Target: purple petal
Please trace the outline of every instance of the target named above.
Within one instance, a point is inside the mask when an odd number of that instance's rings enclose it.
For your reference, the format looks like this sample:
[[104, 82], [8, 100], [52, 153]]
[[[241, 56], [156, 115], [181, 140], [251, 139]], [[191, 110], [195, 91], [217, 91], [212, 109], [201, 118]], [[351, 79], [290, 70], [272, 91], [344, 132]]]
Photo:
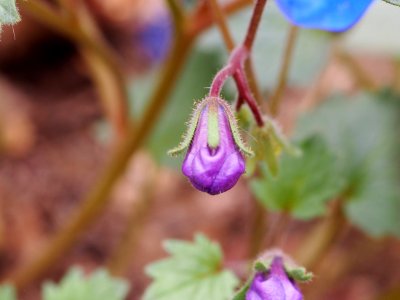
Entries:
[[211, 149], [208, 145], [208, 128], [207, 124], [208, 106], [205, 106], [201, 114], [193, 140], [182, 166], [182, 171], [189, 179], [194, 186], [198, 189], [213, 195], [224, 192], [232, 188], [236, 183], [245, 170], [245, 162], [233, 139], [229, 121], [223, 108], [218, 105], [218, 111], [219, 133], [220, 138], [219, 145], [216, 149]]
[[246, 294], [246, 300], [286, 300], [285, 295], [285, 291], [283, 286], [280, 280], [276, 277], [271, 277], [266, 280], [264, 279], [262, 274], [257, 274], [254, 278], [251, 286]]
[[270, 269], [268, 273], [258, 273], [256, 274], [248, 291], [246, 294], [246, 300], [302, 300], [303, 297], [295, 282], [287, 276], [283, 266], [283, 262], [281, 257], [275, 257], [272, 262]]

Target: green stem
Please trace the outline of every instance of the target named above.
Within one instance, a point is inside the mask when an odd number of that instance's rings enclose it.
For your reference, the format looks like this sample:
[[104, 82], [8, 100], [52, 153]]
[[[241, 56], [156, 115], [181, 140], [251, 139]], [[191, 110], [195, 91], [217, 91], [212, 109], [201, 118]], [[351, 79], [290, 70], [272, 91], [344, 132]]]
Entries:
[[[111, 122], [117, 133], [121, 136], [125, 136], [128, 125], [128, 116], [126, 107], [128, 100], [124, 77], [117, 64], [115, 55], [110, 49], [96, 34], [92, 35], [95, 27], [84, 7], [79, 7], [81, 15], [85, 20], [77, 20], [76, 15], [71, 12], [65, 7], [69, 15], [65, 16], [58, 13], [45, 4], [37, 0], [21, 1], [21, 3], [26, 11], [39, 22], [69, 38], [79, 45], [92, 76], [94, 82], [95, 82], [106, 113], [109, 117]], [[82, 26], [81, 21], [84, 21], [86, 25], [90, 22], [89, 27]], [[90, 28], [89, 33], [86, 28]]]
[[[131, 156], [142, 144], [149, 134], [166, 103], [169, 95], [172, 90], [197, 35], [207, 28], [212, 25], [212, 17], [208, 15], [202, 16], [195, 13], [194, 16], [198, 16], [183, 34], [177, 35], [169, 58], [165, 64], [159, 81], [148, 102], [149, 104], [137, 126], [130, 126], [126, 140], [120, 142], [99, 180], [82, 203], [70, 220], [50, 242], [48, 246], [42, 251], [41, 255], [19, 269], [10, 277], [9, 281], [14, 282], [17, 287], [23, 287], [41, 275], [72, 247], [81, 234], [101, 213], [109, 200], [109, 196], [115, 183], [124, 171]], [[250, 3], [249, 1], [237, 0], [224, 7], [224, 11], [232, 13]], [[50, 14], [45, 14], [57, 27], [60, 23]], [[70, 29], [60, 26], [60, 30], [68, 32], [68, 34], [75, 35]], [[44, 7], [39, 6], [39, 11]]]
[[252, 199], [254, 204], [253, 207], [251, 227], [248, 258], [255, 258], [260, 252], [265, 244], [266, 232], [267, 225], [268, 215], [267, 211], [264, 206], [259, 203], [256, 199]]
[[[98, 95], [101, 100], [109, 119], [113, 122], [117, 134], [120, 139], [124, 138], [127, 133], [129, 122], [128, 106], [129, 100], [124, 78], [122, 73], [114, 62], [110, 65], [111, 58], [105, 61], [103, 57], [98, 55], [97, 51], [90, 48], [80, 46], [81, 54], [85, 61], [91, 73], [91, 77], [95, 84], [98, 92]], [[91, 40], [101, 48], [107, 49], [108, 47], [88, 10], [85, 4], [82, 2], [71, 11], [71, 15], [75, 17], [78, 24], [82, 31], [86, 33]]]
[[353, 56], [345, 51], [340, 49], [336, 49], [335, 53], [340, 62], [345, 65], [352, 74], [355, 80], [357, 81], [358, 85], [368, 91], [373, 91], [377, 90], [378, 86], [377, 85], [373, 80], [362, 68]]
[[254, 68], [253, 60], [251, 56], [246, 60], [245, 65], [245, 70], [248, 81], [250, 88], [254, 95], [255, 101], [256, 99], [257, 104], [261, 105], [262, 101], [263, 103], [263, 98], [260, 87], [259, 86]]
[[167, 62], [163, 70], [161, 78], [152, 96], [148, 102], [149, 104], [137, 128], [131, 128], [126, 140], [121, 142], [112, 157], [110, 162], [97, 183], [69, 221], [35, 260], [19, 269], [12, 275], [10, 280], [14, 282], [18, 287], [22, 287], [39, 276], [59, 259], [66, 251], [70, 249], [83, 232], [103, 210], [109, 199], [109, 196], [115, 183], [126, 168], [127, 163], [134, 152], [139, 148], [154, 126], [155, 122], [165, 105], [191, 47], [193, 40], [181, 35], [175, 42], [170, 58]]
[[333, 246], [337, 239], [341, 234], [346, 224], [346, 222], [342, 206], [344, 200], [338, 200], [333, 203], [333, 206], [330, 214], [331, 215], [324, 219], [320, 225], [313, 231], [302, 245], [297, 254], [296, 257], [299, 263], [307, 268], [312, 270], [316, 268], [330, 248]]
[[175, 28], [176, 30], [181, 31], [183, 28], [183, 24], [185, 20], [185, 13], [183, 9], [179, 3], [178, 4], [176, 0], [166, 0], [166, 2], [168, 6], [175, 24]]
[[292, 59], [296, 41], [298, 33], [298, 27], [291, 25], [289, 31], [283, 58], [283, 63], [282, 63], [279, 75], [278, 84], [276, 88], [271, 97], [270, 104], [270, 109], [272, 116], [276, 116], [279, 110], [279, 106], [283, 97], [283, 93], [286, 87], [290, 67]]
[[[324, 274], [323, 280], [319, 280], [317, 284], [309, 287], [305, 287], [304, 292], [307, 299], [323, 299], [330, 287], [335, 286], [348, 274], [359, 265], [366, 261], [370, 261], [372, 257], [379, 256], [383, 248], [387, 246], [387, 240], [375, 240], [367, 236], [363, 236], [355, 241], [348, 245], [338, 253], [333, 253], [327, 258], [334, 260], [336, 264], [333, 264], [329, 261], [322, 263], [320, 267], [314, 271], [320, 274]], [[351, 235], [350, 239], [354, 239], [354, 232], [349, 231], [344, 238], [347, 240]]]
[[226, 47], [230, 53], [234, 48], [235, 46], [235, 43], [232, 35], [229, 30], [224, 14], [221, 9], [217, 1], [218, 0], [208, 0], [209, 6], [211, 7], [214, 17], [216, 23], [223, 39]]
[[107, 265], [111, 273], [117, 276], [123, 275], [129, 266], [130, 260], [136, 255], [135, 250], [138, 244], [140, 236], [150, 211], [153, 205], [154, 183], [156, 171], [151, 169], [150, 176], [147, 171], [147, 175], [145, 185], [141, 190], [141, 196], [132, 207], [132, 210], [128, 218], [128, 223], [120, 241], [111, 256]]
[[[195, 19], [195, 22], [191, 23], [189, 30], [192, 36], [196, 36], [213, 25], [213, 14], [208, 10], [204, 11], [200, 10], [196, 12], [191, 16], [186, 19]], [[225, 15], [231, 14], [244, 8], [252, 4], [254, 0], [237, 0], [229, 2], [225, 5], [221, 7]]]

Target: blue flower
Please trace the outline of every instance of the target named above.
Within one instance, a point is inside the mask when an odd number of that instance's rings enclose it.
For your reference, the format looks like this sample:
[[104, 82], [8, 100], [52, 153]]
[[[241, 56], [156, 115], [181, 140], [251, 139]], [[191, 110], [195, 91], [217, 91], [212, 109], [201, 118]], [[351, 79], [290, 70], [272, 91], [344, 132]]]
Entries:
[[278, 6], [287, 19], [296, 25], [302, 27], [338, 32], [347, 30], [355, 24], [363, 15], [373, 1], [374, 0], [275, 0]]
[[171, 45], [173, 34], [173, 28], [171, 18], [167, 15], [160, 15], [159, 17], [146, 24], [139, 28], [137, 32], [135, 32], [133, 38], [138, 47], [139, 47], [146, 57], [145, 58], [150, 60], [150, 62], [155, 62], [155, 63], [163, 61], [167, 54]]

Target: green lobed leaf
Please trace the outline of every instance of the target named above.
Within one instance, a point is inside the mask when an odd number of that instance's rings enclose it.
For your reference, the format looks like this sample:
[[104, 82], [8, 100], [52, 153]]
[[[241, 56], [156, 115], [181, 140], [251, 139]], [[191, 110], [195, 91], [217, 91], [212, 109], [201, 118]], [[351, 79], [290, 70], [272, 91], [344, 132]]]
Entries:
[[144, 300], [201, 300], [205, 299], [210, 300], [225, 300], [231, 298], [238, 283], [238, 280], [233, 273], [222, 268], [223, 259], [221, 250], [217, 243], [212, 242], [202, 235], [197, 233], [193, 243], [179, 240], [169, 240], [164, 243], [164, 248], [170, 255], [170, 257], [154, 263], [150, 265], [146, 268], [146, 273], [153, 278], [153, 282], [147, 289], [144, 296]]
[[400, 6], [400, 0], [383, 0], [383, 1], [391, 4], [396, 6]]
[[0, 286], [0, 300], [16, 300], [17, 298], [15, 289], [12, 285], [6, 284]]
[[274, 141], [268, 131], [262, 130], [264, 129], [257, 126], [254, 126], [251, 131], [252, 141], [252, 147], [254, 150], [255, 155], [252, 157], [246, 160], [246, 176], [252, 177], [257, 168], [260, 163], [264, 162], [268, 165], [269, 170], [273, 176], [276, 176], [278, 172], [278, 166], [279, 162], [278, 160], [281, 150]]
[[262, 168], [261, 178], [253, 180], [250, 186], [259, 201], [269, 209], [288, 212], [301, 219], [308, 219], [324, 214], [326, 209], [326, 202], [334, 197], [341, 189], [341, 180], [335, 164], [335, 158], [321, 138], [316, 136], [306, 139], [301, 142], [299, 146], [303, 154], [300, 156], [292, 156], [288, 154], [283, 154], [281, 160], [280, 171], [275, 178], [267, 168]]
[[16, 4], [15, 0], [0, 0], [0, 29], [2, 24], [14, 24], [20, 21], [20, 17]]
[[361, 94], [356, 97], [337, 96], [327, 101], [314, 111], [304, 116], [300, 122], [297, 136], [301, 138], [318, 133], [323, 137], [337, 157], [335, 162], [340, 170], [344, 183], [342, 191], [346, 201], [345, 206], [346, 213], [351, 222], [371, 235], [380, 236], [390, 234], [400, 235], [400, 176], [399, 168], [400, 140], [398, 132], [399, 124], [399, 98], [395, 99], [390, 93], [373, 95]]
[[129, 288], [129, 286], [127, 282], [123, 280], [111, 277], [106, 270], [102, 269], [97, 270], [89, 276], [85, 276], [81, 268], [74, 267], [66, 274], [59, 284], [49, 283], [45, 283], [43, 290], [43, 299], [46, 300], [96, 300], [100, 299], [115, 300], [123, 300], [127, 295]]
[[279, 159], [282, 152], [285, 152], [293, 156], [301, 156], [301, 151], [292, 145], [283, 134], [275, 122], [271, 119], [265, 118], [265, 125], [262, 127], [254, 126], [251, 130], [252, 142], [252, 146], [256, 155], [252, 158], [246, 161], [247, 171], [247, 176], [251, 177], [255, 171], [257, 165], [264, 163], [268, 166], [270, 174], [273, 176], [277, 176], [279, 169]]

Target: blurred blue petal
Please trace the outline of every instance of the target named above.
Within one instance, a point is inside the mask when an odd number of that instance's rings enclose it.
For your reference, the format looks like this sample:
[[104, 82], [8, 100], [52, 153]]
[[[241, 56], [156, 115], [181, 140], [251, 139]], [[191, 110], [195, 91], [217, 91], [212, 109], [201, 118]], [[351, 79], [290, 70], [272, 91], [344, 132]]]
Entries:
[[276, 0], [276, 2], [282, 12], [288, 20], [298, 26], [303, 27], [338, 32], [347, 30], [355, 24], [363, 15], [373, 0]]
[[142, 52], [145, 54], [146, 58], [153, 62], [159, 62], [163, 61], [166, 56], [171, 45], [173, 30], [172, 23], [169, 15], [165, 14], [153, 19], [152, 21], [147, 23], [136, 31], [133, 38], [136, 44], [140, 47]]

